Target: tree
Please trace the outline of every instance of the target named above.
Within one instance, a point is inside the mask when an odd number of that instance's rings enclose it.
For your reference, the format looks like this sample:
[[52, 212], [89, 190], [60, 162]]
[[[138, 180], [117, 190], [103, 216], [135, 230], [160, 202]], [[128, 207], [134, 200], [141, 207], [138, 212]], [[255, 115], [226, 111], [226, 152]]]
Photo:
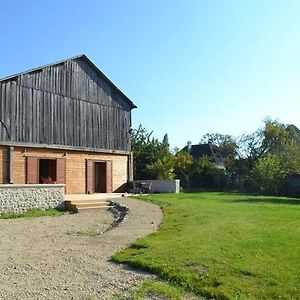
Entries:
[[259, 158], [255, 164], [253, 170], [253, 183], [257, 190], [263, 193], [268, 194], [277, 194], [281, 191], [282, 187], [284, 181], [283, 180], [287, 175], [286, 171], [282, 167], [282, 163], [279, 157], [271, 153], [267, 153]]
[[235, 138], [230, 135], [226, 135], [218, 133], [206, 133], [202, 138], [200, 142], [201, 143], [210, 143], [215, 145], [219, 147], [223, 154], [224, 158], [224, 165], [226, 170], [228, 174], [233, 174], [235, 170], [236, 160], [238, 158], [238, 154], [239, 146]]
[[196, 171], [194, 167], [194, 160], [192, 156], [188, 153], [185, 151], [180, 151], [175, 154], [174, 161], [174, 170], [176, 175], [181, 179], [181, 183], [184, 187], [189, 188], [190, 184], [190, 180], [193, 175]]
[[155, 162], [146, 166], [146, 168], [147, 172], [151, 175], [153, 179], [157, 179], [161, 180], [165, 179], [170, 180], [174, 179], [175, 176], [174, 171], [174, 160], [172, 155], [168, 154], [160, 158]]
[[246, 176], [250, 176], [255, 188], [262, 192], [279, 193], [288, 174], [300, 173], [300, 138], [299, 129], [293, 125], [286, 125], [277, 121], [266, 119], [264, 122], [264, 126], [251, 135], [244, 136], [242, 140], [243, 144], [244, 163], [248, 167], [243, 169], [247, 171]]
[[138, 129], [134, 129], [132, 133], [132, 146], [134, 165], [133, 169], [134, 173], [134, 178], [141, 179], [161, 179], [167, 174], [170, 174], [166, 177], [171, 178], [172, 168], [170, 164], [171, 158], [169, 147], [168, 137], [166, 134], [162, 143], [157, 139], [152, 136], [153, 131], [149, 132], [141, 125], [139, 125]]
[[193, 175], [191, 179], [191, 184], [193, 187], [209, 189], [219, 189], [224, 186], [225, 176], [224, 170], [217, 167], [210, 161], [209, 157], [205, 156], [203, 156], [197, 159], [194, 159], [193, 169], [194, 171]]
[[213, 144], [217, 146], [221, 149], [224, 154], [225, 157], [235, 158], [237, 156], [238, 152], [238, 145], [235, 139], [235, 138], [230, 135], [226, 135], [218, 133], [206, 133], [202, 138], [200, 142], [201, 143], [208, 143]]

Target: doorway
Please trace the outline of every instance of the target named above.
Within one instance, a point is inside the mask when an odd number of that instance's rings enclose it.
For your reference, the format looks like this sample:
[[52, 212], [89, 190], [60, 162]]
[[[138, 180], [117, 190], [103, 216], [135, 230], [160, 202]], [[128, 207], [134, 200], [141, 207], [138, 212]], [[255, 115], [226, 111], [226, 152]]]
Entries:
[[39, 183], [49, 184], [50, 183], [56, 183], [57, 179], [57, 173], [56, 160], [54, 159], [39, 159]]
[[86, 162], [86, 192], [87, 194], [98, 193], [111, 193], [112, 191], [112, 162], [107, 160], [108, 161], [100, 161], [91, 159], [87, 159]]
[[95, 162], [95, 193], [106, 193], [106, 163], [104, 162]]

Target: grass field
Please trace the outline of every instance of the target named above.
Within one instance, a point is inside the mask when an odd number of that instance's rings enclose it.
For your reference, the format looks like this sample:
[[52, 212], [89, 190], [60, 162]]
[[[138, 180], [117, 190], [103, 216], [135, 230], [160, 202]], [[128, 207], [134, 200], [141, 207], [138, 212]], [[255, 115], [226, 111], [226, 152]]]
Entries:
[[208, 298], [225, 299], [300, 299], [300, 199], [217, 193], [196, 193], [182, 194], [161, 194], [146, 196], [142, 199], [159, 204], [163, 208], [164, 220], [158, 231], [145, 238], [138, 240], [128, 249], [113, 256], [114, 261], [129, 264], [137, 268], [146, 270], [156, 274], [173, 285], [182, 287], [186, 290]]

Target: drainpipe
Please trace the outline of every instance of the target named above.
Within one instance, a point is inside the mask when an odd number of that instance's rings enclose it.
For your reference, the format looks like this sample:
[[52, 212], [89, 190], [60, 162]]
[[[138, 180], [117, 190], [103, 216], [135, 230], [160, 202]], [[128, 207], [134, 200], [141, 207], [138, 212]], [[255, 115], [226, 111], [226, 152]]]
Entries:
[[133, 129], [130, 127], [128, 131], [128, 138], [129, 142], [130, 154], [128, 156], [127, 174], [127, 182], [132, 181], [133, 181], [133, 153], [132, 149], [131, 138], [133, 133]]
[[131, 151], [129, 156], [128, 157], [128, 181], [133, 181], [133, 152]]
[[8, 182], [9, 184], [13, 184], [13, 157], [14, 147], [12, 146], [8, 146]]

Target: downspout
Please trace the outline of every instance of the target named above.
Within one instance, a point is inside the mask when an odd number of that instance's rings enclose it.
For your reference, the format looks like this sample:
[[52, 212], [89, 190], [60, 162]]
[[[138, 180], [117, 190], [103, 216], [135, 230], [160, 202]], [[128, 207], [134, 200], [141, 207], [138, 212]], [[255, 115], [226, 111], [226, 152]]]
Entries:
[[13, 157], [14, 147], [12, 146], [8, 146], [8, 182], [9, 184], [13, 184]]
[[133, 132], [133, 129], [130, 127], [128, 131], [129, 143], [130, 154], [128, 156], [127, 174], [127, 182], [133, 181], [133, 153], [132, 149], [131, 136]]
[[129, 156], [128, 157], [128, 181], [133, 181], [133, 152], [131, 151]]

